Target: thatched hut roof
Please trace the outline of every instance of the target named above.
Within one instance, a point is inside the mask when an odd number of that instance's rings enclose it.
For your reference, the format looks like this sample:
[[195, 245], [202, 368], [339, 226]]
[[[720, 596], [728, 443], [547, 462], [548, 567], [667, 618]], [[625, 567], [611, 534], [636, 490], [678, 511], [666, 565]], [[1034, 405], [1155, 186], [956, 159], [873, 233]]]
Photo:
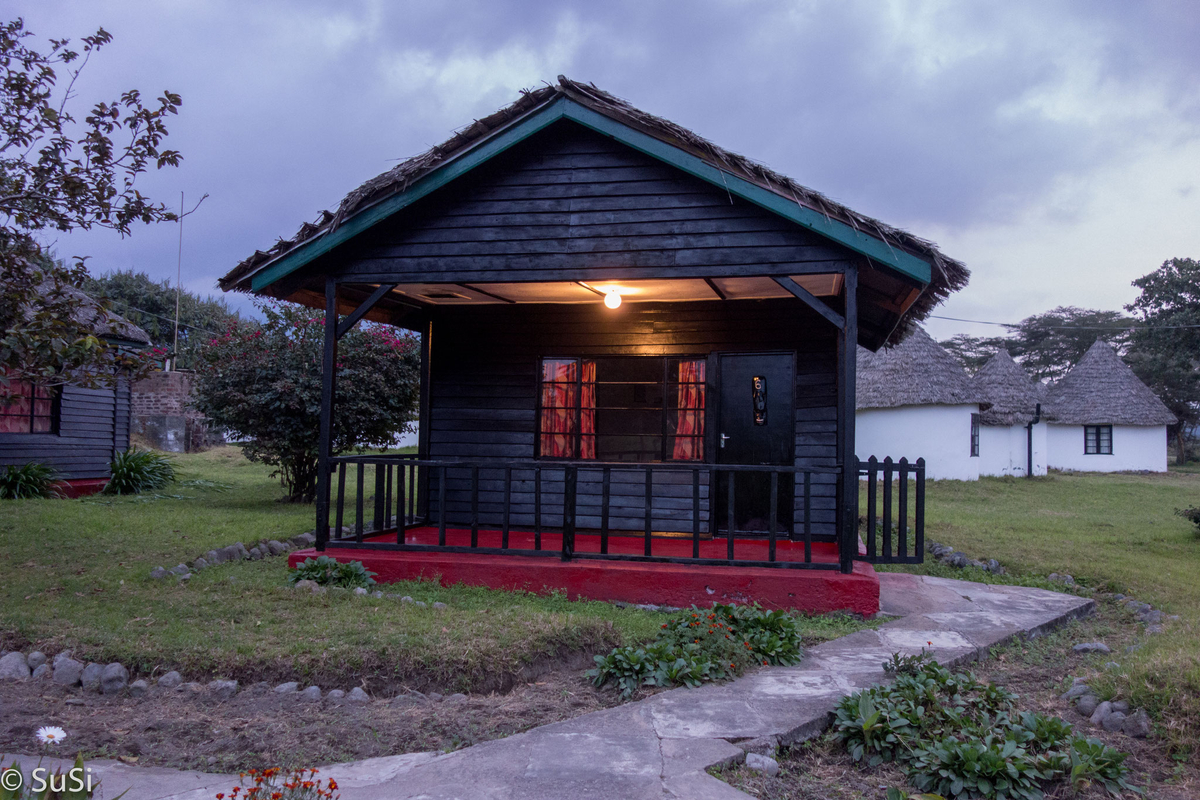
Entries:
[[[142, 345], [149, 345], [152, 341], [146, 332], [124, 318], [106, 309], [97, 301], [82, 291], [68, 284], [59, 284], [57, 290], [53, 282], [47, 280], [37, 290], [44, 298], [59, 290], [69, 300], [75, 301], [72, 317], [74, 322], [92, 331], [94, 335], [102, 339]], [[32, 309], [27, 309], [26, 314], [33, 314]]]
[[955, 405], [981, 403], [980, 393], [959, 361], [918, 326], [898, 345], [873, 353], [860, 346], [857, 352], [856, 409], [873, 409], [917, 405]]
[[980, 419], [982, 424], [992, 426], [1026, 425], [1033, 419], [1037, 404], [1043, 401], [1038, 388], [1021, 366], [1014, 361], [1006, 350], [1001, 349], [981, 367], [974, 377], [980, 397], [991, 403], [991, 408], [983, 412]]
[[1074, 367], [1050, 388], [1049, 395], [1051, 421], [1063, 424], [1083, 425], [1092, 424], [1111, 424], [1153, 426], [1174, 424], [1177, 420], [1156, 394], [1139, 379], [1108, 343], [1098, 339]]
[[687, 129], [641, 110], [591, 84], [574, 81], [560, 75], [557, 84], [523, 92], [515, 102], [455, 133], [450, 139], [365, 182], [345, 197], [336, 210], [323, 212], [314, 223], [305, 223], [291, 239], [282, 239], [266, 251], [256, 251], [219, 281], [223, 289], [249, 291], [246, 277], [308, 242], [332, 232], [347, 219], [408, 188], [414, 182], [499, 129], [563, 97], [689, 153], [726, 172], [749, 181], [788, 200], [882, 240], [891, 247], [914, 255], [932, 264], [932, 283], [918, 298], [891, 338], [898, 343], [910, 324], [921, 319], [951, 293], [965, 286], [970, 273], [962, 263], [941, 253], [932, 242], [852, 210], [748, 158], [725, 150]]

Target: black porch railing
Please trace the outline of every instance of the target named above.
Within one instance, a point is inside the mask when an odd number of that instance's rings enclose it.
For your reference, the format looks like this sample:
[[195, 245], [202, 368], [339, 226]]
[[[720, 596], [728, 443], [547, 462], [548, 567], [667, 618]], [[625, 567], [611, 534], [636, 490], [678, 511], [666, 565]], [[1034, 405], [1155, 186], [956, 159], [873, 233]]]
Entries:
[[[318, 547], [497, 554], [700, 564], [851, 570], [853, 559], [876, 563], [921, 563], [924, 555], [925, 460], [856, 460], [860, 489], [866, 496], [866, 515], [855, 505], [856, 524], [842, 525], [837, 510], [842, 478], [841, 468], [755, 465], [610, 463], [590, 461], [469, 461], [420, 459], [411, 455], [332, 457], [330, 466], [331, 524], [324, 532], [318, 519]], [[767, 496], [767, 514], [752, 527], [739, 526], [738, 497], [754, 491]], [[836, 557], [813, 558], [814, 543], [837, 543]], [[436, 530], [436, 542], [420, 541], [414, 529]], [[590, 534], [591, 550], [578, 549], [577, 534]], [[690, 554], [680, 555], [680, 539], [690, 539]], [[702, 544], [724, 539], [724, 548]], [[782, 558], [778, 546], [789, 542]], [[469, 530], [469, 539], [455, 534]], [[640, 537], [640, 549], [631, 546]]]
[[[865, 541], [866, 553], [856, 558], [874, 563], [923, 563], [924, 552], [925, 461], [921, 457], [911, 464], [905, 457], [894, 463], [890, 456], [881, 462], [873, 455], [866, 461], [858, 461], [858, 473], [861, 481], [865, 478], [866, 508], [865, 517], [859, 516], [860, 537]], [[910, 527], [909, 516], [910, 488], [913, 494], [912, 503], [913, 519]]]
[[[824, 545], [824, 558], [813, 558], [814, 543], [837, 541], [836, 506], [842, 471], [836, 467], [819, 467], [575, 461], [484, 461], [430, 460], [405, 455], [333, 457], [330, 461], [331, 524], [325, 537], [318, 520], [318, 546], [412, 551], [551, 556], [567, 559], [594, 559], [834, 570], [849, 566], [841, 554]], [[768, 511], [747, 528], [738, 500], [747, 491], [759, 492]], [[413, 529], [436, 530], [436, 542], [418, 541]], [[577, 547], [580, 532], [588, 534], [589, 550]], [[681, 541], [690, 539], [690, 553], [681, 554]], [[712, 543], [724, 538], [724, 548]]]

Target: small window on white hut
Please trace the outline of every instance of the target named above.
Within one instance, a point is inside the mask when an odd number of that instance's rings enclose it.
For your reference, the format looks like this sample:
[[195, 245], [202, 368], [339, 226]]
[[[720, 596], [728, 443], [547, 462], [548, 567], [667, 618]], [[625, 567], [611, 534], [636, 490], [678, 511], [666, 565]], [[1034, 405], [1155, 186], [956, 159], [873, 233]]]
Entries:
[[970, 444], [970, 457], [979, 457], [980, 441], [980, 414], [971, 414]]
[[1112, 454], [1112, 425], [1088, 425], [1083, 427], [1085, 432], [1085, 454]]

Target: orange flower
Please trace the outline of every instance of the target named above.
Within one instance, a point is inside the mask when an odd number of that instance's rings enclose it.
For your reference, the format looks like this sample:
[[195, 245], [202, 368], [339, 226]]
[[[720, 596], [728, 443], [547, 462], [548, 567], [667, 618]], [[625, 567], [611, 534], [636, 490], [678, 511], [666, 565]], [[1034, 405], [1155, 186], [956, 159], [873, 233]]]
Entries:
[[223, 793], [219, 793], [215, 796], [217, 800], [223, 800], [225, 796], [225, 794]]
[[338, 790], [338, 785], [335, 780], [331, 779], [328, 781], [329, 789], [332, 790]]

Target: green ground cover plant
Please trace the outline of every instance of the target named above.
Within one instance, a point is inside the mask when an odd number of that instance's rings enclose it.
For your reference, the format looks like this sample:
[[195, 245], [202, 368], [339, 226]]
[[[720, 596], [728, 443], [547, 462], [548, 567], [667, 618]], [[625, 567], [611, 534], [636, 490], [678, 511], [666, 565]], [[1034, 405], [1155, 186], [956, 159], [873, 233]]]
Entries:
[[758, 606], [735, 606], [715, 604], [709, 609], [694, 608], [679, 613], [664, 622], [654, 641], [644, 645], [629, 645], [613, 649], [607, 656], [595, 656], [596, 667], [588, 673], [598, 688], [612, 682], [627, 698], [643, 687], [698, 686], [702, 683], [735, 677], [753, 665], [795, 665], [803, 658], [802, 633], [794, 615], [778, 610], [767, 611]]
[[854, 760], [873, 767], [891, 761], [902, 767], [909, 782], [919, 790], [955, 800], [972, 798], [1041, 800], [1045, 784], [1068, 780], [1077, 790], [1095, 782], [1115, 795], [1131, 789], [1124, 754], [1096, 740], [1076, 735], [1071, 725], [1060, 718], [1016, 709], [1017, 696], [992, 683], [984, 684], [968, 672], [953, 672], [931, 661], [919, 667], [897, 671], [894, 683], [872, 687], [845, 697], [836, 709], [832, 733]]
[[55, 486], [59, 474], [51, 466], [34, 462], [21, 465], [11, 465], [0, 471], [0, 500], [19, 500], [35, 498], [52, 498], [58, 495]]
[[[568, 601], [563, 595], [496, 591], [464, 586], [444, 587], [430, 581], [388, 585], [387, 591], [448, 605], [441, 610], [336, 591], [317, 595], [288, 588], [284, 557], [225, 564], [198, 571], [188, 583], [148, 578], [154, 566], [170, 567], [217, 547], [267, 538], [285, 539], [313, 528], [313, 506], [279, 502], [282, 492], [269, 466], [248, 462], [236, 447], [173, 457], [180, 478], [169, 495], [103, 496], [73, 500], [21, 500], [0, 505], [0, 648], [54, 652], [73, 647], [76, 657], [106, 663], [116, 660], [143, 672], [159, 667], [178, 669], [191, 679], [220, 676], [242, 680], [302, 680], [331, 685], [364, 681], [371, 692], [397, 685], [455, 691], [505, 689], [522, 669], [586, 658], [617, 646], [652, 640], [667, 617], [663, 614], [602, 603]], [[823, 641], [858, 630], [864, 623], [843, 617], [818, 617], [799, 620], [806, 642]]]
[[375, 585], [374, 573], [367, 569], [361, 561], [341, 562], [328, 556], [323, 555], [316, 558], [307, 558], [289, 572], [288, 581], [292, 586], [302, 580], [311, 580], [321, 586], [331, 586], [348, 589], [359, 588], [368, 588]]
[[1191, 752], [1200, 737], [1200, 594], [1195, 585], [1200, 571], [1200, 540], [1193, 535], [1193, 525], [1173, 512], [1200, 496], [1200, 470], [1174, 468], [1162, 474], [1108, 474], [1054, 473], [1040, 478], [983, 478], [975, 482], [940, 481], [927, 484], [926, 536], [978, 558], [997, 558], [1010, 572], [998, 577], [977, 569], [954, 569], [932, 561], [915, 567], [885, 567], [881, 570], [914, 572], [991, 583], [1001, 582], [1063, 590], [1063, 586], [1044, 580], [1051, 572], [1068, 573], [1086, 587], [1131, 595], [1183, 619], [1170, 623], [1167, 635], [1149, 636], [1137, 650], [1122, 658], [1123, 670], [1108, 677], [1113, 691], [1148, 711], [1176, 748]]
[[110, 479], [104, 489], [104, 494], [117, 495], [139, 494], [160, 489], [174, 482], [176, 478], [174, 467], [170, 458], [163, 454], [148, 450], [132, 447], [125, 451], [116, 454], [110, 462]]

